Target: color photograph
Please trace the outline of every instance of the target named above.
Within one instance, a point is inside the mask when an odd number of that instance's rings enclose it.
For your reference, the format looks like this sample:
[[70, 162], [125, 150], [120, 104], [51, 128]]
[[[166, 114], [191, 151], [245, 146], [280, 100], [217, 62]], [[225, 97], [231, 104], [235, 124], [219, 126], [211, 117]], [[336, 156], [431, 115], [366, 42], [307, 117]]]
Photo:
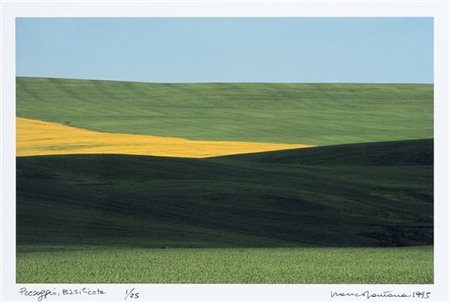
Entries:
[[43, 18], [20, 17], [16, 19], [16, 283], [163, 284], [433, 284], [434, 202], [434, 150], [433, 17], [249, 17]]

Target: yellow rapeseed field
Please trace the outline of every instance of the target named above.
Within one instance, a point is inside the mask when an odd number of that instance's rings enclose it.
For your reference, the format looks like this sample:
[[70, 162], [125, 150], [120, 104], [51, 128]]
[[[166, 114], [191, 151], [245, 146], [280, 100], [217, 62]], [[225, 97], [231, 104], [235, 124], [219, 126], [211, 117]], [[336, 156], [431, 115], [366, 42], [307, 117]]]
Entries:
[[209, 141], [191, 140], [180, 138], [143, 135], [139, 135], [99, 132], [67, 126], [55, 123], [23, 118], [16, 118], [17, 142], [16, 150], [18, 156], [69, 154], [120, 154], [199, 158], [237, 154], [289, 149], [311, 147], [311, 145], [297, 144], [281, 144], [225, 141]]

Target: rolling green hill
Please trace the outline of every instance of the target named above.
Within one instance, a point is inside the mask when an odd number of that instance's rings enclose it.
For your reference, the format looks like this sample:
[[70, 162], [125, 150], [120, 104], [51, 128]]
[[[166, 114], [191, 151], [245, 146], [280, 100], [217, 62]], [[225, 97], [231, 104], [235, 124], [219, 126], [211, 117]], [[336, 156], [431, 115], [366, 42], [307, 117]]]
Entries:
[[[204, 159], [192, 159], [115, 155], [78, 155], [25, 157], [17, 158], [17, 245], [85, 245], [147, 247], [235, 247], [332, 246], [399, 246], [433, 244], [433, 143], [429, 140], [326, 147]], [[394, 159], [384, 156], [393, 150], [395, 145]]]
[[338, 166], [346, 165], [357, 166], [387, 166], [391, 165], [396, 166], [433, 165], [433, 139], [424, 139], [422, 140], [399, 141], [383, 142], [374, 142], [362, 144], [350, 144], [329, 146], [325, 146], [320, 148], [302, 149], [297, 149], [237, 155], [222, 157], [224, 159], [242, 160], [246, 161], [257, 162], [302, 165], [315, 165]]
[[168, 84], [83, 80], [36, 78], [18, 77], [16, 82], [17, 116], [61, 123], [69, 120], [73, 126], [100, 131], [182, 137], [192, 139], [211, 140], [252, 141], [322, 145], [433, 138], [433, 86], [414, 84], [330, 84], [222, 83], [188, 84]]

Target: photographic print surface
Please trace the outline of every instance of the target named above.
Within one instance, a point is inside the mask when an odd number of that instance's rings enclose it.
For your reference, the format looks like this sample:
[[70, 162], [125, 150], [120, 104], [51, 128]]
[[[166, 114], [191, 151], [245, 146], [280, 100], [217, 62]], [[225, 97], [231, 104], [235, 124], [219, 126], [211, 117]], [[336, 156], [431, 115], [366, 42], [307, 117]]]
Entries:
[[433, 284], [433, 18], [18, 18], [16, 22], [16, 158], [17, 283], [158, 283], [361, 284]]

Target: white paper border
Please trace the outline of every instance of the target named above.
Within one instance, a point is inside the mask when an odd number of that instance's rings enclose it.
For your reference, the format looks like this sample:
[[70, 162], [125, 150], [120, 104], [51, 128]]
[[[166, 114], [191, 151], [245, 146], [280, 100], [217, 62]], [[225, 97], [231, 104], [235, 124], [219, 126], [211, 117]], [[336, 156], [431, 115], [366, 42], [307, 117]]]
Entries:
[[[450, 253], [449, 244], [449, 159], [450, 116], [449, 105], [449, 1], [410, 1], [406, 0], [394, 1], [253, 1], [130, 1], [126, 2], [112, 1], [3, 1], [1, 9], [1, 63], [2, 69], [1, 88], [1, 222], [2, 254], [1, 261], [2, 277], [0, 293], [1, 301], [37, 301], [36, 297], [24, 297], [19, 294], [19, 289], [25, 286], [29, 289], [96, 288], [104, 289], [108, 294], [104, 296], [75, 296], [60, 298], [52, 296], [43, 301], [56, 301], [60, 300], [75, 301], [123, 301], [125, 290], [133, 288], [141, 293], [140, 301], [317, 301], [321, 300], [350, 301], [368, 300], [364, 298], [330, 298], [330, 291], [347, 292], [362, 292], [366, 290], [377, 293], [391, 291], [397, 294], [409, 294], [415, 291], [431, 291], [431, 298], [426, 301], [450, 301], [449, 258]], [[434, 247], [435, 259], [435, 283], [431, 285], [174, 285], [78, 284], [63, 285], [57, 284], [31, 284], [27, 285], [15, 283], [15, 17], [253, 17], [258, 17], [414, 17], [421, 16], [434, 18], [434, 50], [435, 132], [435, 243]], [[419, 299], [391, 298], [387, 299], [371, 298], [370, 301], [414, 301]]]

